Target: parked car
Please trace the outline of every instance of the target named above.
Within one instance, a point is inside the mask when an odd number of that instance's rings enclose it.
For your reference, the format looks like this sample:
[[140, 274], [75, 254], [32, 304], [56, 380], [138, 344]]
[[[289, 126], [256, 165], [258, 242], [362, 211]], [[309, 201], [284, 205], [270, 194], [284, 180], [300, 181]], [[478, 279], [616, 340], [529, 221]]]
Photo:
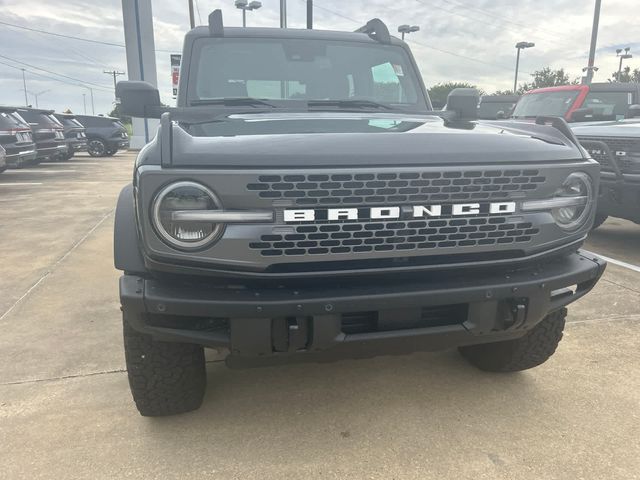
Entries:
[[16, 113], [31, 126], [36, 145], [37, 154], [36, 158], [36, 162], [43, 161], [49, 159], [57, 160], [66, 158], [68, 150], [64, 135], [64, 128], [60, 122], [53, 116], [53, 111], [38, 109], [19, 107]]
[[483, 95], [480, 100], [478, 114], [478, 118], [487, 120], [502, 119], [509, 117], [520, 97], [517, 95]]
[[209, 16], [209, 26], [196, 27], [186, 35], [176, 110], [161, 105], [158, 89], [146, 82], [120, 82], [115, 89], [124, 115], [161, 118], [158, 134], [138, 155], [131, 184], [121, 191], [115, 215], [115, 266], [122, 271], [120, 294], [124, 324], [124, 348], [130, 387], [141, 415], [169, 415], [199, 408], [207, 380], [204, 347], [225, 349], [229, 366], [240, 367], [295, 361], [319, 361], [457, 347], [470, 362], [484, 371], [513, 372], [538, 366], [553, 354], [562, 336], [568, 304], [583, 296], [595, 285], [607, 264], [579, 249], [592, 225], [600, 167], [579, 145], [564, 121], [556, 118], [545, 125], [508, 121], [477, 121], [479, 96], [474, 89], [454, 89], [443, 112], [435, 112], [408, 44], [393, 36], [378, 18], [355, 32], [225, 27], [219, 9]]
[[66, 159], [72, 158], [76, 152], [87, 150], [87, 140], [85, 127], [77, 120], [73, 114], [60, 114], [58, 113], [53, 115], [64, 126], [64, 133], [68, 149]]
[[590, 85], [574, 85], [550, 87], [532, 90], [522, 95], [513, 112], [512, 118], [519, 119], [532, 119], [538, 116], [562, 116], [569, 122], [598, 121], [612, 121], [627, 118], [640, 117], [640, 83], [594, 83]]
[[6, 162], [8, 167], [13, 168], [20, 168], [24, 166], [35, 162], [36, 158], [36, 146], [33, 139], [31, 128], [28, 123], [17, 114], [15, 107], [0, 107], [0, 144], [6, 152]]
[[596, 218], [594, 228], [598, 227], [610, 216], [627, 219], [640, 224], [640, 119], [633, 119], [614, 122], [604, 122], [577, 124], [572, 125], [572, 129], [585, 149], [601, 164], [601, 179]]
[[76, 119], [85, 127], [87, 139], [87, 150], [90, 155], [96, 157], [111, 156], [121, 149], [125, 149], [129, 147], [129, 137], [126, 129], [119, 119], [111, 117], [101, 116], [97, 116], [75, 115]]
[[6, 150], [0, 144], [0, 173], [4, 172], [7, 168], [6, 155]]

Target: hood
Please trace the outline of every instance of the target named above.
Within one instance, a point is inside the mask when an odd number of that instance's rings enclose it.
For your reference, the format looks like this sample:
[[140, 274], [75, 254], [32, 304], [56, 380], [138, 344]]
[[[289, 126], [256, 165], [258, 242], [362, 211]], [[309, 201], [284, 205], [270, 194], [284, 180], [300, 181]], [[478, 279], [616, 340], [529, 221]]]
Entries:
[[[461, 164], [482, 164], [486, 165], [527, 161], [561, 161], [582, 158], [580, 150], [566, 137], [553, 127], [525, 123], [505, 122], [498, 124], [479, 122], [446, 122], [436, 116], [366, 113], [325, 112], [287, 113], [270, 113], [231, 115], [212, 122], [196, 125], [173, 125], [172, 158], [163, 161], [176, 166], [229, 166], [288, 167], [370, 165]], [[163, 134], [159, 132], [160, 143]]]
[[576, 124], [570, 124], [572, 130], [578, 138], [584, 136], [615, 137], [636, 137], [640, 139], [640, 120], [636, 119], [627, 119], [627, 120], [600, 122], [588, 122]]

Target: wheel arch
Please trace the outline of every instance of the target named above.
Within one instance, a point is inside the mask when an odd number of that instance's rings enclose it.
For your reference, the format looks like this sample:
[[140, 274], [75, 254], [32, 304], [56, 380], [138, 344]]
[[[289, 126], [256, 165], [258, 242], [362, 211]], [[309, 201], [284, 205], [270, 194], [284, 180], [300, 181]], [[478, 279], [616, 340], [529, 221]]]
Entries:
[[129, 184], [122, 189], [119, 196], [115, 213], [114, 232], [114, 264], [116, 269], [126, 272], [135, 273], [144, 273], [146, 270], [141, 252], [136, 220], [133, 184]]

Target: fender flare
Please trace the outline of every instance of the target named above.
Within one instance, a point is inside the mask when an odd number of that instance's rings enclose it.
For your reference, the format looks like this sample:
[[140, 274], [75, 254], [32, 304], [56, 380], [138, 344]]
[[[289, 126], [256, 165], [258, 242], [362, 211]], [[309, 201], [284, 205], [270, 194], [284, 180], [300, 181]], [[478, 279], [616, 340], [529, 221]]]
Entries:
[[137, 229], [133, 185], [129, 184], [122, 189], [119, 196], [115, 213], [114, 232], [114, 264], [116, 269], [129, 273], [145, 273], [146, 270], [143, 257], [140, 250], [140, 241]]

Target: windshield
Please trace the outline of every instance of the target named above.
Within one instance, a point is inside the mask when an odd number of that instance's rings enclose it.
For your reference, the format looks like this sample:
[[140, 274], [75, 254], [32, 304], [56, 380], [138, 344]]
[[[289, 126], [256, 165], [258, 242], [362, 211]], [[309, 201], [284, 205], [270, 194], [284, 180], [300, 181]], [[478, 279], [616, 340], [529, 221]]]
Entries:
[[607, 120], [619, 120], [624, 119], [629, 107], [633, 101], [633, 97], [631, 92], [589, 92], [585, 99], [583, 108], [591, 109], [593, 113], [588, 117], [584, 119], [590, 121]]
[[478, 113], [478, 117], [481, 119], [496, 119], [498, 112], [503, 112], [508, 117], [516, 102], [481, 102], [479, 106]]
[[423, 111], [427, 109], [414, 68], [407, 54], [401, 47], [353, 42], [288, 39], [243, 38], [239, 39], [202, 39], [197, 42], [195, 55], [200, 58], [195, 63], [197, 71], [189, 88], [189, 103], [196, 104], [203, 101], [226, 98], [249, 98], [286, 101], [298, 100], [341, 101], [366, 101]]
[[554, 91], [526, 94], [521, 97], [514, 110], [512, 116], [515, 118], [531, 118], [542, 115], [549, 116], [564, 116], [568, 111], [580, 92], [579, 90], [562, 90]]

